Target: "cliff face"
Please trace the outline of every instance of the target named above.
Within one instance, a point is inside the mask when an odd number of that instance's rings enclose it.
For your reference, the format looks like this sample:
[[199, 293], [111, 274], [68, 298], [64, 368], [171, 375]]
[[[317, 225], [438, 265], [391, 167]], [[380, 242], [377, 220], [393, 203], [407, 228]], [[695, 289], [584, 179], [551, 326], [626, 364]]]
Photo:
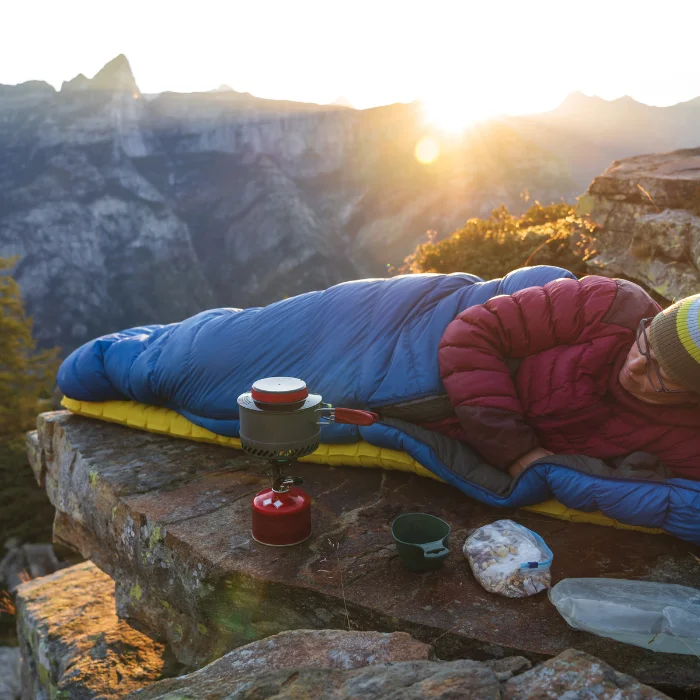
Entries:
[[594, 244], [598, 254], [588, 262], [591, 271], [598, 274], [626, 277], [642, 284], [670, 302], [700, 292], [700, 147], [656, 155], [641, 156], [618, 161], [593, 181], [587, 193], [579, 199], [579, 212], [590, 215], [600, 227]]
[[21, 284], [40, 341], [73, 347], [90, 336], [133, 323], [175, 320], [213, 302], [212, 292], [192, 245], [191, 232], [160, 193], [135, 167], [134, 158], [148, 153], [150, 135], [140, 128], [148, 108], [132, 83], [127, 61], [116, 59], [91, 81], [75, 79], [59, 93], [21, 85], [0, 102], [0, 148], [6, 156], [0, 163], [0, 255], [19, 257], [15, 274]]
[[564, 167], [508, 127], [488, 127], [432, 166], [421, 166], [414, 158], [415, 143], [425, 134], [416, 106], [400, 105], [360, 112], [346, 108], [264, 100], [230, 90], [188, 95], [166, 93], [153, 99], [141, 95], [126, 58], [119, 56], [90, 80], [81, 74], [64, 83], [59, 93], [39, 81], [0, 89], [0, 256], [18, 256], [17, 274], [41, 344], [59, 343], [67, 350], [96, 335], [137, 324], [175, 321], [212, 305], [250, 306], [357, 277], [385, 274], [387, 263], [400, 263], [429, 228], [446, 235], [470, 216], [485, 214], [503, 202], [522, 208], [521, 192], [527, 188], [544, 201], [576, 192]]
[[[588, 181], [588, 171], [600, 172], [615, 152], [609, 104], [567, 104], [540, 119], [510, 119], [477, 126], [461, 137], [443, 141], [441, 157], [432, 165], [419, 165], [414, 156], [415, 145], [427, 132], [418, 105], [394, 105], [365, 111], [264, 99], [226, 89], [206, 93], [142, 95], [125, 57], [119, 55], [90, 80], [80, 73], [57, 92], [41, 81], [0, 88], [0, 256], [18, 255], [17, 274], [41, 344], [59, 343], [67, 351], [93, 336], [134, 325], [175, 321], [208, 307], [261, 305], [291, 295], [355, 278], [386, 275], [387, 265], [401, 263], [429, 229], [446, 236], [472, 216], [486, 216], [503, 202], [516, 213], [528, 206], [521, 193], [543, 202], [574, 199]], [[622, 145], [624, 156], [645, 150], [646, 132]], [[683, 119], [695, 108], [688, 102]], [[664, 112], [664, 124], [676, 123]]]

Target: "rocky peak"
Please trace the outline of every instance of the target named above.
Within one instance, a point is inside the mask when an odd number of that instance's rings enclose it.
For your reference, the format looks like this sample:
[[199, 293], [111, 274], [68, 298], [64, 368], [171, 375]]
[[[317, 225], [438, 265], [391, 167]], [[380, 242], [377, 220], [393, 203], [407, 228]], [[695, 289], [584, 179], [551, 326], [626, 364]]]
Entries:
[[560, 104], [554, 111], [562, 113], [577, 112], [582, 109], [589, 109], [596, 105], [601, 105], [606, 101], [597, 96], [589, 96], [580, 91], [575, 91], [566, 96]]
[[88, 89], [90, 85], [90, 81], [83, 73], [79, 73], [76, 77], [69, 81], [63, 81], [61, 88], [61, 92], [78, 91]]
[[[122, 54], [107, 63], [89, 82], [90, 89], [97, 89], [122, 92], [126, 92], [134, 94], [141, 94], [132, 72], [128, 59]], [[75, 82], [81, 76], [77, 76], [71, 83]]]

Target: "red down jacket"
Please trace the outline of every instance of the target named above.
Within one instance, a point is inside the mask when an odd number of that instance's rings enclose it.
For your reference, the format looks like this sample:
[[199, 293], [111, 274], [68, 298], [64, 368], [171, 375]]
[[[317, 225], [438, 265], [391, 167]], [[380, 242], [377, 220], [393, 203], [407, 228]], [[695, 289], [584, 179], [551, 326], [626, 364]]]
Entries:
[[620, 385], [617, 377], [633, 342], [640, 318], [656, 315], [660, 308], [637, 284], [590, 275], [582, 280], [560, 279], [541, 287], [533, 287], [465, 309], [445, 330], [439, 348], [440, 372], [456, 416], [432, 428], [469, 444], [489, 462], [503, 469], [535, 447], [541, 446], [557, 454], [581, 454], [605, 460], [643, 450], [660, 458], [677, 476], [700, 479], [700, 408], [695, 404], [664, 406], [647, 404], [627, 393]]

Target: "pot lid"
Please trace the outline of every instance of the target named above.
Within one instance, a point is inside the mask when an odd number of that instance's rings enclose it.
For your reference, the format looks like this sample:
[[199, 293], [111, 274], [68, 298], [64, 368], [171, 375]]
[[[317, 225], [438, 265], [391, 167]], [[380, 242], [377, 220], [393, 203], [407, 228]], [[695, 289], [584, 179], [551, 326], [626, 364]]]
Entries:
[[308, 389], [306, 383], [302, 380], [290, 377], [271, 377], [255, 381], [252, 387], [251, 393], [253, 400], [265, 403], [272, 403], [283, 404], [304, 401], [308, 396]]

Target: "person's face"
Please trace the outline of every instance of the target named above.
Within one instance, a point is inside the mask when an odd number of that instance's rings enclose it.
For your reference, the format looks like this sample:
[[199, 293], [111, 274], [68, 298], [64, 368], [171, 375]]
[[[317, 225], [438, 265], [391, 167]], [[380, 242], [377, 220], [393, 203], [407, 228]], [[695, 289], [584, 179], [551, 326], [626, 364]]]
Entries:
[[[651, 404], [667, 405], [700, 402], [700, 396], [689, 390], [676, 382], [667, 375], [656, 360], [653, 348], [648, 342], [648, 334], [645, 329], [643, 336], [640, 329], [636, 340], [632, 344], [624, 364], [619, 374], [619, 380], [621, 385], [626, 391], [642, 401]], [[648, 347], [648, 357], [641, 351]], [[667, 391], [655, 390], [654, 385], [658, 389], [662, 387]]]

